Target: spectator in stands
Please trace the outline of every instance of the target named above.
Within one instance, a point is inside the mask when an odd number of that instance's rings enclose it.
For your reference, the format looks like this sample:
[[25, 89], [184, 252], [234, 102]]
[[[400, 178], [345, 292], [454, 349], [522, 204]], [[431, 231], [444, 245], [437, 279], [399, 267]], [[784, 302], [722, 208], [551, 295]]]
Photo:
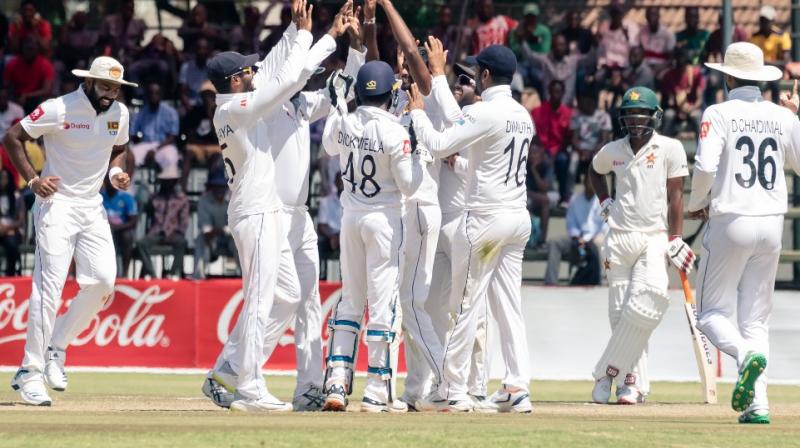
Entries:
[[695, 134], [699, 134], [699, 125], [702, 114], [702, 97], [705, 87], [705, 81], [701, 70], [698, 66], [690, 65], [688, 51], [683, 48], [675, 49], [675, 66], [665, 72], [660, 81], [660, 89], [662, 105], [664, 112], [663, 134], [669, 136], [676, 136], [679, 130], [679, 125], [686, 124]]
[[651, 6], [646, 9], [646, 17], [647, 25], [641, 31], [639, 37], [639, 43], [644, 50], [645, 56], [645, 61], [653, 70], [657, 77], [661, 71], [668, 67], [672, 55], [676, 45], [676, 37], [669, 29], [661, 25], [660, 20], [660, 11], [659, 7]]
[[230, 44], [232, 50], [237, 51], [242, 54], [253, 54], [259, 51], [261, 40], [260, 36], [264, 28], [264, 22], [266, 18], [255, 5], [248, 5], [243, 8], [244, 22], [241, 26], [237, 26], [231, 31]]
[[[221, 156], [221, 151], [213, 124], [213, 118], [216, 107], [215, 101], [216, 91], [210, 81], [206, 81], [200, 89], [201, 103], [193, 107], [182, 122], [182, 135], [186, 135], [186, 149], [183, 160], [183, 172], [187, 173], [195, 166], [212, 166]], [[187, 191], [185, 183], [188, 179], [188, 173], [183, 178], [182, 191]]]
[[209, 44], [206, 38], [200, 37], [195, 42], [195, 51], [192, 58], [185, 61], [181, 66], [178, 80], [180, 88], [181, 97], [181, 104], [186, 112], [196, 105], [200, 104], [200, 89], [204, 82], [208, 81], [206, 64], [210, 53], [210, 49]]
[[197, 4], [192, 9], [189, 15], [179, 29], [178, 34], [183, 40], [183, 53], [194, 54], [197, 41], [200, 37], [204, 37], [213, 48], [217, 48], [218, 40], [221, 36], [221, 31], [216, 25], [209, 23], [205, 5], [201, 4]]
[[37, 48], [41, 49], [44, 54], [49, 54], [50, 46], [52, 38], [52, 31], [51, 24], [45, 19], [40, 16], [33, 1], [26, 0], [21, 2], [20, 11], [20, 15], [9, 25], [9, 48], [12, 53], [18, 53], [22, 51], [23, 42], [29, 38], [34, 39], [37, 44]]
[[135, 17], [135, 4], [134, 0], [123, 0], [120, 5], [120, 12], [106, 16], [102, 24], [100, 34], [106, 52], [107, 52], [125, 64], [129, 64], [136, 59], [139, 54], [142, 50], [142, 44], [147, 27], [144, 21]]
[[324, 261], [332, 258], [336, 252], [340, 251], [340, 239], [341, 223], [343, 210], [340, 198], [343, 188], [343, 184], [340, 171], [335, 174], [335, 183], [336, 189], [328, 193], [320, 202], [317, 218], [317, 229], [319, 237], [318, 243], [320, 260], [322, 261], [320, 268], [320, 278], [324, 279], [328, 277], [325, 273], [326, 265]]
[[117, 271], [117, 276], [126, 278], [133, 253], [133, 246], [138, 219], [138, 210], [136, 201], [131, 193], [115, 189], [106, 175], [104, 181], [104, 187], [101, 193], [103, 200], [103, 205], [106, 211], [117, 256], [121, 259]]
[[[552, 50], [549, 54], [543, 55], [523, 47], [524, 58], [519, 68], [527, 68], [529, 79], [538, 81], [526, 84], [535, 86], [539, 81], [542, 86], [549, 86], [551, 81], [555, 79], [562, 81], [565, 87], [563, 103], [567, 105], [572, 105], [575, 97], [576, 83], [576, 78], [579, 71], [579, 66], [587, 58], [580, 54], [570, 54], [566, 38], [562, 35], [556, 35], [553, 41]], [[547, 95], [540, 91], [540, 96], [547, 99]]]
[[175, 84], [181, 58], [172, 41], [159, 34], [155, 34], [151, 40], [142, 50], [139, 54], [138, 59], [132, 63], [128, 71], [132, 82], [136, 82], [141, 86], [145, 85], [151, 82], [157, 82], [164, 89], [168, 92], [171, 92]]
[[194, 256], [194, 264], [193, 279], [202, 279], [206, 277], [205, 270], [207, 266], [221, 256], [238, 259], [235, 245], [228, 226], [227, 212], [228, 204], [227, 194], [229, 190], [227, 181], [224, 174], [224, 169], [220, 166], [218, 170], [210, 171], [206, 186], [206, 191], [200, 198], [197, 204], [197, 223], [199, 231], [195, 239]]
[[178, 183], [179, 175], [175, 166], [166, 169], [158, 175], [159, 186], [157, 194], [153, 196], [145, 209], [150, 219], [150, 227], [145, 238], [137, 242], [137, 253], [143, 264], [141, 276], [145, 278], [156, 276], [150, 253], [154, 247], [159, 245], [172, 247], [174, 258], [169, 273], [170, 277], [175, 280], [181, 278], [183, 274], [183, 260], [187, 244], [185, 236], [188, 227], [190, 207], [188, 198], [176, 188]]
[[630, 65], [622, 71], [622, 82], [623, 80], [622, 90], [624, 91], [633, 86], [640, 86], [647, 87], [651, 89], [655, 89], [655, 78], [652, 70], [649, 65], [644, 63], [644, 49], [640, 46], [635, 46], [630, 51]]
[[570, 196], [572, 187], [569, 177], [569, 164], [570, 156], [568, 150], [571, 141], [569, 137], [570, 125], [573, 110], [562, 102], [565, 90], [564, 82], [554, 78], [548, 85], [548, 99], [543, 101], [541, 105], [531, 111], [531, 115], [537, 132], [535, 137], [544, 148], [547, 163], [552, 164], [559, 186], [560, 204], [565, 207]]
[[611, 139], [611, 133], [613, 129], [610, 115], [605, 111], [598, 108], [598, 93], [592, 89], [587, 89], [579, 94], [577, 99], [578, 109], [572, 116], [570, 124], [573, 152], [578, 159], [578, 167], [577, 172], [579, 176], [586, 173], [594, 154]]
[[3, 249], [5, 254], [5, 276], [19, 275], [20, 247], [22, 240], [27, 209], [21, 196], [14, 183], [12, 173], [4, 168], [0, 173], [0, 245]]
[[539, 21], [540, 9], [538, 5], [534, 3], [527, 3], [523, 10], [523, 21], [518, 24], [514, 30], [509, 36], [509, 46], [514, 51], [518, 58], [522, 57], [525, 48], [533, 52], [545, 55], [551, 51], [552, 37], [549, 27]]
[[[459, 34], [459, 27], [453, 24], [452, 16], [453, 12], [451, 6], [445, 4], [440, 7], [438, 13], [438, 20], [435, 26], [431, 29], [429, 34], [435, 37], [441, 41], [444, 49], [448, 51], [448, 62], [452, 62], [461, 59], [455, 53], [458, 42]], [[463, 45], [460, 50], [464, 50]]]
[[[791, 38], [788, 32], [784, 31], [775, 25], [776, 10], [773, 6], [765, 5], [760, 9], [759, 28], [751, 37], [750, 41], [754, 44], [760, 47], [764, 54], [764, 63], [777, 66], [783, 70], [787, 63], [791, 61]], [[769, 83], [772, 101], [777, 103], [779, 98], [780, 90], [780, 80]]]
[[291, 22], [291, 9], [290, 5], [285, 5], [281, 11], [280, 16], [280, 21], [278, 27], [272, 27], [269, 34], [260, 45], [260, 51], [262, 55], [267, 54], [280, 40], [285, 30], [287, 29]]
[[591, 31], [581, 25], [581, 15], [579, 10], [571, 9], [566, 12], [565, 19], [566, 25], [560, 33], [565, 37], [569, 46], [570, 53], [574, 53], [587, 54], [595, 44], [595, 39]]
[[599, 249], [598, 239], [602, 239], [606, 232], [606, 225], [600, 213], [600, 205], [587, 175], [584, 179], [584, 191], [573, 195], [566, 213], [567, 236], [559, 240], [551, 241], [548, 245], [548, 261], [544, 281], [545, 285], [554, 285], [558, 284], [560, 264], [565, 257], [570, 264], [579, 266], [569, 285], [599, 285], [601, 277]]
[[82, 11], [77, 11], [61, 30], [57, 55], [63, 64], [63, 67], [88, 67], [90, 61], [96, 49], [99, 38], [99, 33], [95, 30], [88, 28], [88, 15]]
[[4, 135], [12, 125], [26, 117], [22, 107], [18, 104], [10, 100], [8, 90], [5, 88], [0, 88], [0, 135]]
[[52, 94], [55, 73], [53, 65], [49, 60], [40, 54], [39, 40], [29, 35], [22, 42], [21, 54], [12, 58], [5, 68], [4, 75], [5, 85], [10, 88], [17, 100], [23, 107], [26, 113], [29, 113]]
[[[598, 62], [600, 67], [608, 70], [616, 67], [623, 68], [628, 66], [630, 48], [637, 42], [638, 36], [638, 29], [635, 24], [623, 22], [625, 13], [621, 5], [612, 2], [609, 7], [609, 22], [601, 26], [598, 32], [599, 41], [598, 56]], [[608, 72], [605, 77], [609, 77]]]
[[134, 118], [130, 129], [131, 139], [134, 143], [131, 148], [137, 167], [146, 164], [152, 166], [154, 161], [163, 170], [170, 168], [177, 168], [179, 156], [176, 145], [176, 141], [179, 131], [179, 119], [177, 111], [162, 100], [161, 86], [157, 83], [151, 82], [146, 87], [145, 104], [140, 109]]
[[[509, 45], [509, 34], [517, 27], [518, 22], [509, 17], [495, 13], [493, 2], [492, 0], [478, 0], [476, 3], [476, 13], [478, 20], [473, 36], [472, 54], [477, 54], [488, 46], [496, 44], [501, 45]], [[518, 41], [526, 41], [534, 45], [540, 44], [529, 39], [529, 33], [533, 33], [536, 28], [535, 20], [527, 23], [534, 24], [532, 28], [527, 27], [519, 32], [523, 38]], [[549, 42], [548, 47], [544, 52], [549, 51]]]
[[[723, 15], [721, 12], [718, 19], [719, 27], [710, 34], [706, 42], [701, 58], [701, 62], [722, 62], [724, 52], [722, 35]], [[748, 41], [749, 37], [748, 33], [745, 29], [734, 22], [731, 39], [732, 43], [744, 41]]]
[[700, 65], [703, 50], [709, 37], [709, 31], [699, 28], [699, 21], [700, 19], [698, 6], [691, 6], [685, 8], [684, 16], [685, 28], [676, 34], [676, 43], [677, 47], [686, 49], [688, 53], [691, 65]]
[[539, 248], [547, 240], [551, 201], [549, 192], [553, 189], [553, 173], [552, 164], [549, 163], [542, 146], [538, 144], [531, 144], [528, 155], [528, 163], [526, 176], [527, 208], [531, 216], [532, 226], [532, 234], [527, 245], [531, 248]]

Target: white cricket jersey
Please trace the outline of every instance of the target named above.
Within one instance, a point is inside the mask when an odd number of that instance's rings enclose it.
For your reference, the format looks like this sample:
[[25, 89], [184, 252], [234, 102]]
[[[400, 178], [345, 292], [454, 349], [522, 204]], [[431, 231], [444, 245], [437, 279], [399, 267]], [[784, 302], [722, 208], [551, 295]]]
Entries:
[[686, 154], [681, 142], [654, 132], [649, 141], [634, 155], [627, 137], [610, 142], [601, 148], [592, 161], [592, 166], [597, 173], [604, 175], [614, 172], [616, 179], [616, 197], [609, 214], [608, 222], [610, 229], [648, 233], [668, 230], [668, 210], [667, 179], [688, 176], [688, 171]]
[[[436, 130], [442, 131], [463, 118], [462, 114], [457, 102], [451, 92], [445, 76], [441, 75], [431, 78], [431, 93], [423, 98], [425, 112]], [[412, 196], [405, 200], [431, 205], [438, 205], [439, 176], [442, 165], [441, 159], [434, 157], [422, 142], [415, 142], [412, 135], [412, 154], [425, 168], [421, 185]], [[400, 115], [400, 122], [406, 129], [411, 136], [413, 132], [411, 115], [407, 112]]]
[[788, 109], [764, 100], [759, 89], [753, 86], [736, 88], [730, 92], [728, 101], [708, 107], [703, 115], [695, 163], [693, 185], [689, 206], [689, 210], [698, 210], [708, 206], [710, 216], [730, 214], [749, 216], [758, 216], [784, 214], [787, 210], [787, 190], [784, 173], [785, 162], [796, 169], [798, 156], [800, 152], [800, 121]]
[[45, 101], [20, 122], [26, 133], [35, 139], [43, 136], [46, 159], [41, 176], [59, 176], [58, 191], [51, 197], [55, 200], [88, 201], [95, 205], [103, 203], [99, 192], [108, 169], [113, 146], [125, 145], [129, 139], [129, 112], [125, 105], [115, 100], [108, 111], [98, 114], [81, 86], [77, 90], [63, 96]]
[[426, 145], [435, 157], [443, 158], [467, 148], [466, 156], [469, 160], [469, 171], [467, 183], [465, 210], [485, 211], [526, 208], [526, 194], [525, 181], [528, 151], [535, 132], [530, 115], [511, 95], [510, 85], [491, 87], [482, 93], [482, 101], [474, 104], [458, 123], [442, 132], [437, 132], [423, 111], [415, 110], [411, 113], [418, 141]]
[[[440, 171], [439, 194], [439, 202], [441, 210], [443, 214], [458, 212], [463, 211], [465, 204], [465, 199], [469, 167], [465, 152], [458, 157], [455, 167], [450, 167], [443, 163]], [[462, 113], [468, 113], [472, 105], [468, 105], [462, 109]]]
[[282, 206], [275, 184], [275, 167], [270, 148], [270, 130], [264, 117], [268, 117], [297, 91], [297, 85], [306, 73], [304, 64], [312, 41], [312, 34], [302, 29], [296, 35], [287, 52], [288, 56], [282, 65], [268, 81], [259, 83], [254, 91], [234, 94], [218, 94], [216, 100], [218, 105], [213, 120], [219, 140], [229, 186], [232, 191], [228, 210], [229, 220], [233, 221], [252, 214], [278, 211]]
[[322, 143], [327, 153], [332, 156], [339, 155], [340, 166], [344, 188], [341, 198], [344, 209], [366, 211], [383, 208], [400, 208], [403, 195], [412, 196], [421, 181], [423, 169], [411, 155], [411, 147], [408, 134], [393, 115], [384, 110], [369, 106], [359, 106], [354, 113], [342, 115], [337, 108], [332, 108], [325, 126]]
[[[303, 92], [282, 104], [280, 108], [269, 117], [267, 127], [270, 132], [270, 142], [276, 169], [276, 183], [278, 196], [284, 205], [292, 207], [303, 207], [308, 199], [310, 167], [310, 124], [326, 116], [329, 112], [331, 104], [328, 90], [324, 88], [313, 92]], [[306, 63], [313, 71], [331, 54], [336, 50], [336, 41], [327, 34], [312, 47]], [[355, 78], [365, 59], [365, 53], [350, 48], [344, 74]], [[314, 51], [319, 47], [322, 51]]]

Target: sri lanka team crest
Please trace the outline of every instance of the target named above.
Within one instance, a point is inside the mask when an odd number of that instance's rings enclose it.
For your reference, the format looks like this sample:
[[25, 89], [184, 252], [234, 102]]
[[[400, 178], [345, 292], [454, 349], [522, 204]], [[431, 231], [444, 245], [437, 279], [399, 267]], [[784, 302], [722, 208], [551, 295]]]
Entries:
[[107, 124], [107, 128], [110, 136], [115, 136], [118, 134], [119, 128], [119, 122], [117, 121], [108, 121]]

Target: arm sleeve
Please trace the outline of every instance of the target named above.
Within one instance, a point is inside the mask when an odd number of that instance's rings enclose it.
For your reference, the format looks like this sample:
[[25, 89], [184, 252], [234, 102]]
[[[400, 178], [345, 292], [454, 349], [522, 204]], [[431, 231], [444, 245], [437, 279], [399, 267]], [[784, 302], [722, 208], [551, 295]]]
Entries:
[[279, 41], [271, 50], [264, 59], [258, 63], [259, 72], [255, 80], [257, 88], [267, 84], [272, 77], [276, 74], [281, 66], [289, 58], [293, 42], [295, 42], [299, 33], [293, 21], [284, 32]]
[[612, 169], [612, 162], [610, 154], [610, 150], [608, 145], [606, 145], [595, 155], [592, 161], [592, 166], [597, 173], [603, 175], [609, 174]]
[[341, 122], [343, 121], [344, 117], [337, 108], [330, 108], [330, 112], [326, 121], [321, 142], [323, 147], [328, 155], [333, 156], [339, 154], [339, 148], [334, 134], [341, 126]]
[[35, 139], [39, 137], [53, 132], [61, 128], [61, 123], [63, 118], [63, 114], [56, 100], [51, 99], [41, 104], [21, 121], [21, 125], [28, 135]]
[[674, 146], [672, 146], [668, 156], [668, 167], [667, 178], [669, 179], [679, 177], [685, 177], [689, 175], [688, 168], [687, 156], [682, 144], [677, 141]]
[[463, 113], [452, 93], [449, 86], [445, 74], [432, 78], [432, 88], [430, 96], [441, 111], [441, 116], [448, 125], [456, 123], [464, 118]]
[[240, 101], [235, 100], [226, 104], [230, 122], [237, 123], [246, 127], [255, 121], [270, 114], [297, 91], [291, 89], [298, 81], [302, 75], [305, 61], [308, 54], [312, 39], [312, 35], [305, 31], [299, 31], [291, 47], [289, 56], [280, 69], [266, 84], [249, 93]]
[[366, 56], [366, 48], [363, 48], [363, 51], [356, 50], [349, 46], [348, 55], [346, 63], [344, 70], [344, 74], [353, 78], [354, 79], [356, 78], [359, 70], [365, 64]]
[[461, 177], [465, 177], [468, 173], [469, 167], [469, 160], [463, 156], [459, 156], [456, 160], [454, 167], [454, 172]]
[[[480, 140], [489, 132], [491, 124], [488, 120], [480, 120], [470, 113], [464, 113], [464, 117], [453, 126], [442, 132], [436, 132], [430, 120], [422, 110], [415, 110], [410, 113], [414, 124], [414, 129], [418, 141], [423, 143], [436, 158], [443, 158], [455, 153]], [[474, 114], [475, 106], [470, 110]]]
[[391, 142], [390, 150], [391, 158], [391, 169], [396, 183], [402, 194], [408, 197], [413, 195], [419, 187], [423, 178], [423, 169], [421, 158], [413, 158], [411, 155], [411, 149], [410, 138], [403, 128], [396, 132], [392, 132], [387, 140]]
[[725, 138], [726, 132], [722, 118], [716, 109], [712, 107], [705, 110], [702, 118], [700, 128], [700, 136], [696, 153], [688, 210], [693, 211], [699, 210], [708, 205], [708, 195], [711, 190], [719, 164], [722, 151], [725, 145]]

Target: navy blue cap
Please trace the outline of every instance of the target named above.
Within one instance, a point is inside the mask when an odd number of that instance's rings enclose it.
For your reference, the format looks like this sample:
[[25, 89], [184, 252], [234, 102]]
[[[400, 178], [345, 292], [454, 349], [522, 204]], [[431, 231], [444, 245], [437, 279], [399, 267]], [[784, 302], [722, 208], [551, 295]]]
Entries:
[[252, 54], [246, 56], [234, 51], [226, 51], [216, 55], [207, 62], [207, 75], [210, 80], [215, 81], [220, 81], [239, 72], [248, 67], [254, 66], [260, 59], [259, 54]]
[[491, 45], [483, 50], [476, 56], [471, 56], [466, 58], [466, 63], [473, 66], [479, 65], [489, 70], [492, 75], [497, 76], [513, 77], [517, 67], [517, 59], [513, 52], [507, 47], [500, 45]]
[[396, 81], [393, 69], [385, 62], [377, 60], [368, 62], [360, 69], [357, 75], [356, 86], [356, 92], [359, 98], [369, 97], [382, 95], [391, 92]]

